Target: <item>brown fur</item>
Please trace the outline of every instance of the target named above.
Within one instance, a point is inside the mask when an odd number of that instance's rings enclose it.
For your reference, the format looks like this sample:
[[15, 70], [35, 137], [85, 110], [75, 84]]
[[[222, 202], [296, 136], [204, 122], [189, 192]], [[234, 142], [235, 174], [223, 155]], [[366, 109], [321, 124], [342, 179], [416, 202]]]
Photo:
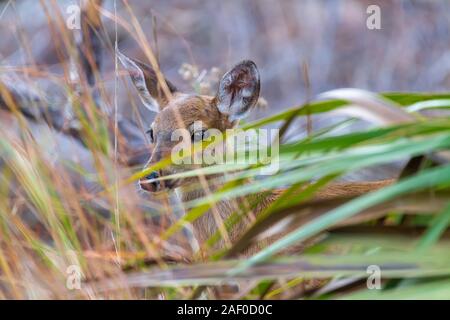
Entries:
[[[236, 126], [239, 118], [244, 117], [255, 105], [259, 95], [260, 87], [259, 73], [255, 64], [250, 61], [242, 61], [224, 75], [219, 84], [218, 92], [216, 97], [184, 94], [179, 92], [170, 82], [166, 81], [171, 92], [171, 96], [166, 98], [161, 97], [157, 84], [156, 75], [149, 66], [136, 61], [137, 67], [141, 72], [121, 54], [122, 59], [129, 70], [131, 77], [137, 88], [140, 96], [150, 109], [157, 111], [149, 95], [158, 100], [159, 111], [152, 126], [154, 140], [152, 156], [149, 161], [148, 166], [155, 164], [161, 160], [170, 157], [172, 149], [179, 142], [171, 140], [171, 134], [177, 129], [188, 129], [194, 122], [201, 121], [203, 129], [217, 129], [223, 132]], [[197, 239], [202, 243], [217, 231], [217, 216], [223, 221], [252, 199], [257, 198], [257, 205], [254, 210], [246, 209], [247, 217], [230, 231], [229, 239], [232, 243], [237, 240], [260, 213], [271, 203], [280, 196], [281, 192], [277, 190], [268, 194], [253, 195], [247, 198], [242, 198], [230, 201], [221, 201], [213, 208], [194, 222]], [[141, 181], [141, 185], [151, 191], [155, 191], [159, 188], [173, 188], [181, 187], [182, 200], [186, 202], [205, 196], [203, 189], [193, 191], [191, 186], [195, 183], [202, 182], [201, 186], [213, 192], [221, 185], [220, 176], [205, 177], [203, 181], [197, 177], [175, 181], [163, 180], [159, 186], [151, 176]], [[318, 203], [332, 199], [345, 200], [380, 188], [390, 183], [389, 180], [379, 182], [343, 183], [328, 186], [319, 191], [311, 201]], [[190, 168], [173, 165], [164, 169], [153, 176], [167, 176]], [[144, 75], [146, 88], [142, 86], [143, 79], [139, 77], [140, 73]]]
[[[162, 106], [162, 110], [157, 115], [153, 124], [154, 136], [158, 137], [160, 132], [171, 132], [179, 128], [188, 127], [196, 121], [201, 121], [206, 128], [216, 128], [222, 131], [235, 126], [236, 122], [230, 122], [226, 116], [220, 113], [215, 104], [215, 98], [207, 96], [199, 96], [176, 93], [170, 102]], [[228, 201], [220, 201], [215, 206], [223, 222], [233, 213], [237, 211], [240, 204], [258, 199], [258, 204], [246, 219], [232, 229], [229, 233], [230, 242], [235, 242], [251, 224], [254, 218], [258, 216], [266, 207], [281, 195], [284, 190], [275, 190], [268, 194], [259, 194], [244, 198]], [[318, 191], [312, 200], [317, 201], [345, 197], [352, 198], [378, 189], [391, 183], [390, 181], [361, 182], [339, 183], [329, 185]], [[218, 229], [211, 209], [194, 222], [194, 228], [197, 239], [202, 243], [211, 237]], [[203, 189], [192, 191], [192, 186], [195, 182], [200, 185], [197, 178], [191, 178], [180, 183], [183, 202], [188, 202], [205, 196]], [[170, 155], [172, 145], [170, 141], [160, 141], [156, 137], [154, 154], [149, 164], [153, 164]], [[269, 243], [281, 237], [277, 236], [268, 238], [246, 251], [246, 255], [252, 254]], [[208, 187], [212, 193], [221, 186], [220, 181], [216, 175], [213, 183], [211, 177], [207, 177]], [[164, 170], [161, 175], [168, 175], [175, 172], [169, 168]], [[219, 245], [223, 245], [223, 241]]]
[[[285, 189], [274, 190], [269, 193], [259, 193], [238, 199], [218, 202], [216, 206], [223, 222], [233, 213], [239, 210], [239, 205], [249, 205], [252, 203], [257, 203], [256, 207], [251, 211], [250, 216], [243, 220], [229, 232], [229, 236], [232, 243], [239, 239], [245, 230], [249, 228], [252, 222], [251, 216], [256, 217], [261, 213], [273, 202], [285, 192]], [[313, 198], [307, 201], [307, 203], [338, 199], [349, 200], [358, 196], [380, 189], [393, 183], [393, 180], [382, 180], [384, 181], [338, 183], [329, 185], [318, 191]], [[208, 211], [194, 222], [194, 229], [198, 240], [202, 243], [211, 237], [217, 231], [217, 227], [211, 211]], [[286, 234], [291, 229], [287, 228], [285, 233], [284, 231], [281, 235], [271, 236], [244, 251], [244, 255], [252, 255], [262, 248], [275, 241]], [[182, 187], [182, 202], [188, 202], [205, 196], [205, 192], [201, 190], [194, 191], [183, 191], [187, 189]], [[345, 224], [359, 223], [372, 217], [372, 216], [348, 220]], [[213, 192], [221, 185], [217, 184], [215, 185], [209, 185], [209, 189]], [[303, 247], [301, 244], [289, 250], [298, 252]], [[309, 216], [304, 222], [306, 222], [316, 216]], [[221, 247], [224, 242], [220, 242]]]
[[217, 108], [213, 97], [207, 96], [203, 96], [189, 95], [180, 93], [176, 93], [173, 98], [168, 104], [164, 105], [162, 110], [156, 117], [153, 126], [155, 132], [167, 130], [172, 131], [176, 129], [184, 127], [186, 128], [196, 121], [202, 121], [206, 129], [211, 128], [222, 130], [233, 127], [233, 123], [229, 122], [226, 116], [222, 115]]

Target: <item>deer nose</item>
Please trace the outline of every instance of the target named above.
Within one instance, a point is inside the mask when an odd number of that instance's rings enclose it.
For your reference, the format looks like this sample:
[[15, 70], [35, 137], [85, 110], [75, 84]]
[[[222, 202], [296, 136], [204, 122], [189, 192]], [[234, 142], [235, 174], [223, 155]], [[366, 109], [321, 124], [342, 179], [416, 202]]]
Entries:
[[153, 171], [147, 176], [139, 181], [140, 187], [144, 190], [148, 191], [149, 192], [155, 192], [159, 190], [160, 186], [160, 182], [158, 181], [150, 181], [148, 180], [153, 180], [159, 178], [159, 175], [157, 171]]

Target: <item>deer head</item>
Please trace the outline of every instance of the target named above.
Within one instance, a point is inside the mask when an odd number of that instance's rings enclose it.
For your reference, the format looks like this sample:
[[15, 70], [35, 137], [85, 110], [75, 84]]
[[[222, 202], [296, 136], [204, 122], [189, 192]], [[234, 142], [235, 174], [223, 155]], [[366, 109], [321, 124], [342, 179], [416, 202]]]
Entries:
[[[143, 104], [157, 114], [148, 132], [153, 146], [153, 152], [146, 166], [150, 166], [170, 156], [173, 149], [178, 142], [172, 140], [172, 133], [178, 129], [186, 129], [190, 136], [189, 138], [197, 141], [203, 138], [203, 131], [210, 129], [216, 129], [223, 132], [236, 126], [239, 120], [247, 116], [256, 104], [259, 96], [260, 88], [259, 72], [254, 62], [247, 60], [241, 62], [225, 73], [219, 83], [217, 94], [213, 96], [199, 95], [179, 92], [175, 86], [165, 79], [167, 86], [172, 97], [166, 97], [160, 88], [155, 71], [148, 65], [126, 56], [119, 52], [119, 59], [128, 72]], [[172, 166], [153, 172], [139, 182], [142, 189], [151, 192], [155, 192], [164, 189], [172, 189], [189, 182], [189, 178], [181, 181], [166, 180], [158, 181], [159, 177], [166, 176], [186, 170], [186, 166]], [[197, 132], [194, 123], [201, 123], [201, 132]]]

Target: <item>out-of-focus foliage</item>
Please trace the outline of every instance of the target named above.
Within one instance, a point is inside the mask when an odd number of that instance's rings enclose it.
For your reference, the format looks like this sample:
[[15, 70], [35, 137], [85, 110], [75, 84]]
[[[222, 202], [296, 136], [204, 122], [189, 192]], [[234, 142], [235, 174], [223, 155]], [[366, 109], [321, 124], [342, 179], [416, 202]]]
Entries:
[[[167, 75], [182, 89], [213, 91], [220, 73], [241, 58], [252, 58], [260, 66], [264, 97], [270, 107], [242, 126], [246, 128], [290, 126], [280, 147], [280, 172], [261, 178], [254, 167], [244, 165], [238, 173], [227, 176], [227, 187], [186, 205], [183, 218], [172, 196], [149, 197], [136, 188], [137, 177], [147, 175], [138, 168], [119, 166], [117, 155], [123, 141], [117, 141], [114, 107], [137, 122], [142, 136], [153, 115], [142, 112], [135, 93], [114, 66], [114, 1], [106, 1], [103, 14], [105, 40], [100, 81], [102, 110], [81, 78], [77, 88], [67, 66], [73, 52], [66, 46], [69, 36], [52, 24], [72, 1], [3, 1], [0, 22], [0, 75], [17, 72], [37, 94], [60, 98], [50, 102], [60, 110], [75, 114], [68, 130], [58, 130], [26, 114], [39, 102], [32, 99], [26, 107], [8, 98], [8, 91], [1, 88], [0, 130], [0, 298], [190, 298], [194, 297], [271, 298], [449, 298], [449, 276], [448, 241], [450, 168], [448, 151], [450, 147], [449, 93], [423, 93], [419, 91], [443, 91], [449, 86], [448, 31], [449, 2], [391, 1], [133, 1], [129, 9], [117, 0], [117, 15], [128, 21], [138, 21]], [[286, 187], [288, 191], [253, 222], [235, 245], [224, 248], [213, 247], [222, 235], [218, 232], [197, 249], [187, 226], [202, 215], [214, 202]], [[378, 180], [387, 173], [401, 178], [393, 184], [367, 195], [317, 203], [307, 201], [323, 188], [336, 180], [373, 169]], [[145, 44], [138, 43], [122, 25], [117, 26], [117, 46], [143, 61]], [[273, 229], [283, 236], [246, 259], [237, 255]], [[375, 2], [382, 8], [382, 31], [366, 29], [366, 6]], [[369, 291], [366, 284], [367, 268], [376, 265], [382, 272], [382, 290]], [[223, 172], [229, 169], [219, 166], [176, 175], [184, 176]], [[343, 221], [363, 215], [371, 217], [358, 225], [344, 228]], [[339, 87], [366, 88], [372, 92], [395, 91], [376, 95], [359, 89], [334, 90], [319, 97], [315, 95]], [[224, 222], [229, 229], [244, 217], [238, 212]], [[284, 250], [302, 242], [303, 250], [288, 256]], [[232, 294], [222, 284], [240, 284]], [[349, 105], [356, 106], [350, 118], [343, 115]], [[311, 114], [313, 131], [307, 134], [306, 124]], [[427, 117], [438, 108], [441, 116]], [[385, 123], [369, 122], [384, 117]], [[169, 163], [163, 160], [156, 166], [163, 167]], [[217, 286], [215, 291], [203, 286]], [[419, 159], [420, 165], [409, 168]], [[77, 290], [76, 279], [82, 280]], [[366, 116], [371, 108], [372, 118]]]

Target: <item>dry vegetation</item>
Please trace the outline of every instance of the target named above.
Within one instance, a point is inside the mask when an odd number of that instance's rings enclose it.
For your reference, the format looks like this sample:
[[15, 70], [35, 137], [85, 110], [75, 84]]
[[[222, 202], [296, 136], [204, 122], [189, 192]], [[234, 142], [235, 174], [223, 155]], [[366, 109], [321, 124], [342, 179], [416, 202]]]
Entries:
[[[383, 14], [383, 30], [371, 32], [365, 28], [365, 1], [283, 1], [282, 5], [274, 1], [103, 1], [91, 1], [82, 14], [82, 30], [74, 33], [66, 27], [68, 1], [0, 1], [0, 299], [117, 299], [140, 298], [156, 299], [193, 298], [287, 299], [308, 298], [448, 298], [450, 291], [447, 226], [450, 221], [450, 121], [447, 110], [450, 106], [450, 69], [448, 33], [449, 2], [379, 1]], [[281, 127], [283, 134], [280, 155], [281, 170], [276, 175], [259, 177], [253, 167], [243, 168], [242, 174], [253, 182], [243, 184], [242, 175], [230, 175], [228, 187], [183, 208], [173, 193], [152, 197], [138, 189], [136, 181], [152, 170], [140, 171], [151, 153], [145, 132], [155, 115], [144, 110], [115, 58], [115, 45], [129, 55], [145, 61], [158, 61], [166, 76], [188, 92], [214, 92], [221, 72], [242, 58], [253, 58], [261, 69], [263, 106], [244, 127]], [[213, 246], [222, 236], [218, 233], [197, 248], [188, 225], [220, 199], [285, 187], [288, 191], [253, 224], [236, 244], [219, 250]], [[321, 203], [307, 202], [312, 195], [334, 180], [379, 179], [399, 176], [398, 183], [370, 194]], [[289, 233], [276, 242], [247, 259], [237, 255], [278, 222], [289, 219]], [[383, 290], [366, 290], [366, 270], [371, 264], [382, 268]], [[375, 213], [371, 221], [343, 228], [342, 222], [363, 212]], [[70, 290], [71, 278], [78, 269], [82, 271], [81, 289]], [[305, 243], [303, 252], [286, 256], [282, 250], [296, 244]], [[243, 218], [237, 214], [224, 223], [229, 227]], [[359, 88], [329, 91], [341, 87]], [[368, 118], [364, 110], [372, 110]]]

